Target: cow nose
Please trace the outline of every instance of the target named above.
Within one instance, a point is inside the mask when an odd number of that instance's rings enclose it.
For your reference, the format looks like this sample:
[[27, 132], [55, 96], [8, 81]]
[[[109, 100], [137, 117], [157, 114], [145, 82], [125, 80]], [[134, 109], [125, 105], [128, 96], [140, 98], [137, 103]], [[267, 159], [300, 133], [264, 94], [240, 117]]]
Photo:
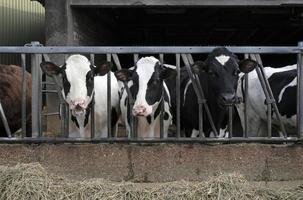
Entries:
[[144, 115], [145, 111], [146, 111], [146, 107], [141, 105], [136, 105], [138, 106], [134, 106], [133, 111], [133, 115], [137, 116], [141, 116]]
[[85, 100], [75, 100], [73, 101], [72, 99], [71, 104], [71, 109], [73, 109], [80, 110], [85, 108]]
[[80, 105], [78, 103], [75, 107], [75, 110], [79, 110], [78, 111], [83, 109], [84, 108]]
[[226, 104], [231, 104], [235, 102], [236, 98], [237, 97], [233, 94], [223, 94], [222, 97], [223, 102]]

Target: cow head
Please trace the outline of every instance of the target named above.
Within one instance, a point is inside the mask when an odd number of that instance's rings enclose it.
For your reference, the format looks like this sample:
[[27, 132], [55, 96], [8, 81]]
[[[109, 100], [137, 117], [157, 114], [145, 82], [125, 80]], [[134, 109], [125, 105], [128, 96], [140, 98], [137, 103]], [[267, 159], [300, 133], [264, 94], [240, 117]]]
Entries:
[[246, 59], [239, 61], [236, 55], [232, 53], [227, 49], [223, 47], [220, 47], [213, 50], [208, 56], [205, 62], [198, 61], [192, 66], [192, 70], [200, 76], [205, 76], [206, 74], [208, 87], [212, 90], [208, 93], [210, 93], [216, 97], [217, 102], [221, 106], [229, 105], [235, 103], [236, 99], [236, 94], [237, 84], [240, 72], [248, 73], [254, 69], [258, 65], [254, 60]]
[[168, 78], [176, 74], [176, 70], [161, 64], [156, 58], [152, 57], [144, 57], [139, 60], [136, 64], [134, 70], [130, 70], [124, 69], [117, 71], [115, 74], [118, 80], [123, 81], [131, 81], [130, 90], [135, 100], [134, 105], [132, 112], [133, 116], [144, 116], [146, 117], [153, 114], [158, 107], [163, 97], [163, 92], [164, 90], [163, 85], [163, 81]]
[[94, 91], [94, 76], [99, 75], [104, 75], [110, 70], [111, 66], [111, 62], [106, 62], [96, 67], [92, 65], [88, 59], [84, 56], [80, 55], [71, 55], [66, 61], [64, 65], [58, 66], [51, 62], [42, 62], [40, 65], [42, 69], [47, 75], [51, 76], [61, 74], [62, 76], [63, 89], [62, 91], [63, 97], [68, 104], [73, 116], [82, 116], [86, 114], [86, 109], [90, 103], [93, 97]]

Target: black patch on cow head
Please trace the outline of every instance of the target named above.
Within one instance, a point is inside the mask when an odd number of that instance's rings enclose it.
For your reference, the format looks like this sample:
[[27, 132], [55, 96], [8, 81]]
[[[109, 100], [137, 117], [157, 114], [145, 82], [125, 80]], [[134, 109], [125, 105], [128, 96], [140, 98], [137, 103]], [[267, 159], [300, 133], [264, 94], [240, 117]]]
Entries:
[[163, 95], [163, 89], [164, 91], [163, 85], [163, 81], [166, 79], [176, 76], [176, 70], [169, 68], [164, 65], [162, 65], [158, 62], [157, 61], [154, 68], [155, 70], [147, 84], [146, 101], [149, 105], [152, 105], [160, 101]]

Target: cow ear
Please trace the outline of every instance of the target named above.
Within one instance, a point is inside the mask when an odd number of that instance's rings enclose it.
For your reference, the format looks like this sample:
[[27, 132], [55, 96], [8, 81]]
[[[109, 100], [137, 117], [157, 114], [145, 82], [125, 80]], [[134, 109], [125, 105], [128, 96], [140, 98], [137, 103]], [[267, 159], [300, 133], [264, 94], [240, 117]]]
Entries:
[[191, 66], [191, 70], [192, 68], [193, 73], [198, 74], [201, 72], [206, 72], [207, 70], [207, 66], [205, 62], [201, 61], [197, 61]]
[[58, 75], [60, 72], [61, 74], [61, 68], [55, 64], [54, 63], [45, 61], [46, 62], [42, 62], [40, 65], [41, 68], [43, 72], [49, 76]]
[[167, 67], [163, 65], [163, 69], [160, 74], [161, 79], [166, 79], [175, 77], [177, 73], [176, 71], [177, 70], [169, 67]]
[[106, 61], [104, 62], [103, 63], [99, 65], [94, 68], [94, 74], [97, 75], [103, 76], [104, 75], [108, 73], [111, 69], [113, 65], [111, 62]]
[[257, 68], [258, 63], [256, 61], [249, 59], [245, 59], [241, 61], [240, 60], [239, 67], [240, 71], [244, 73], [248, 73], [255, 69], [256, 66]]
[[116, 71], [115, 74], [116, 78], [120, 81], [124, 81], [123, 82], [131, 80], [132, 74], [133, 74], [133, 70], [123, 69]]

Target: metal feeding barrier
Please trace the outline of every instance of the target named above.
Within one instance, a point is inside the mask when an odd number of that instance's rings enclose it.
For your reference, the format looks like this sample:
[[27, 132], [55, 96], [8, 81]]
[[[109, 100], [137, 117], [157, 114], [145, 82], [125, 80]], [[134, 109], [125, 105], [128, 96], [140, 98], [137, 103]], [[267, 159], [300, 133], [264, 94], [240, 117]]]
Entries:
[[[184, 46], [172, 47], [155, 46], [145, 47], [64, 47], [54, 46], [44, 47], [36, 41], [23, 47], [0, 47], [0, 53], [21, 54], [22, 79], [23, 83], [22, 88], [22, 128], [22, 137], [11, 137], [7, 121], [2, 108], [0, 113], [3, 123], [6, 127], [8, 137], [0, 138], [0, 142], [5, 143], [99, 143], [117, 142], [130, 143], [136, 142], [145, 143], [219, 143], [257, 142], [272, 143], [295, 142], [302, 141], [303, 133], [303, 92], [299, 92], [303, 89], [303, 43], [299, 41], [298, 46], [274, 47], [256, 47], [252, 46], [242, 47], [226, 47], [232, 52], [238, 54], [245, 54], [246, 58], [250, 57], [258, 62], [259, 66], [256, 69], [260, 82], [266, 98], [267, 111], [267, 125], [268, 137], [248, 137], [247, 126], [248, 122], [247, 117], [247, 105], [244, 109], [245, 123], [243, 137], [233, 137], [233, 105], [228, 105], [228, 113], [229, 119], [228, 123], [229, 137], [218, 137], [218, 131], [215, 126], [198, 75], [192, 72], [191, 67], [194, 62], [192, 54], [206, 54], [211, 52], [215, 48], [214, 46], [188, 47]], [[123, 69], [119, 59], [119, 54], [133, 54], [134, 65], [138, 60], [140, 55], [152, 54], [153, 55], [157, 54], [161, 63], [165, 63], [164, 56], [170, 54], [175, 56], [176, 74], [176, 131], [174, 137], [163, 138], [163, 105], [160, 114], [161, 121], [160, 126], [160, 138], [137, 138], [136, 117], [131, 115], [131, 129], [129, 137], [118, 137], [112, 134], [111, 125], [111, 120], [108, 120], [108, 138], [95, 138], [94, 97], [91, 106], [91, 138], [69, 138], [69, 108], [61, 93], [62, 87], [60, 82], [56, 76], [52, 77], [53, 83], [46, 82], [42, 82], [42, 72], [40, 68], [41, 60], [50, 61], [49, 54], [63, 54], [67, 55], [72, 53], [88, 54], [92, 64], [95, 64], [95, 55], [106, 55], [107, 61], [111, 61], [116, 65], [117, 69]], [[260, 56], [260, 54], [297, 54], [298, 58], [298, 83], [297, 92], [298, 96], [297, 117], [297, 137], [288, 137], [266, 76], [264, 70]], [[199, 138], [186, 138], [181, 136], [180, 117], [180, 79], [181, 59], [192, 83], [196, 95], [199, 108]], [[31, 62], [32, 86], [32, 137], [25, 137], [26, 133], [26, 100], [25, 96], [26, 92], [26, 54], [30, 54]], [[42, 124], [42, 115], [56, 115], [60, 115], [62, 137], [43, 137]], [[49, 93], [58, 93], [60, 109], [58, 113], [42, 113], [42, 92]], [[272, 112], [274, 112], [278, 120], [284, 137], [272, 137]], [[203, 117], [207, 117], [215, 137], [211, 138], [204, 137], [203, 126]], [[111, 81], [110, 72], [107, 75], [107, 108], [111, 111]], [[128, 104], [131, 109], [135, 101], [126, 82], [124, 82], [124, 87], [128, 95]], [[244, 76], [245, 84], [245, 92], [244, 101], [247, 102], [248, 94], [248, 78], [249, 74]], [[51, 84], [55, 86], [56, 90], [42, 90], [43, 84]], [[111, 112], [107, 112], [107, 118], [111, 119]]]

